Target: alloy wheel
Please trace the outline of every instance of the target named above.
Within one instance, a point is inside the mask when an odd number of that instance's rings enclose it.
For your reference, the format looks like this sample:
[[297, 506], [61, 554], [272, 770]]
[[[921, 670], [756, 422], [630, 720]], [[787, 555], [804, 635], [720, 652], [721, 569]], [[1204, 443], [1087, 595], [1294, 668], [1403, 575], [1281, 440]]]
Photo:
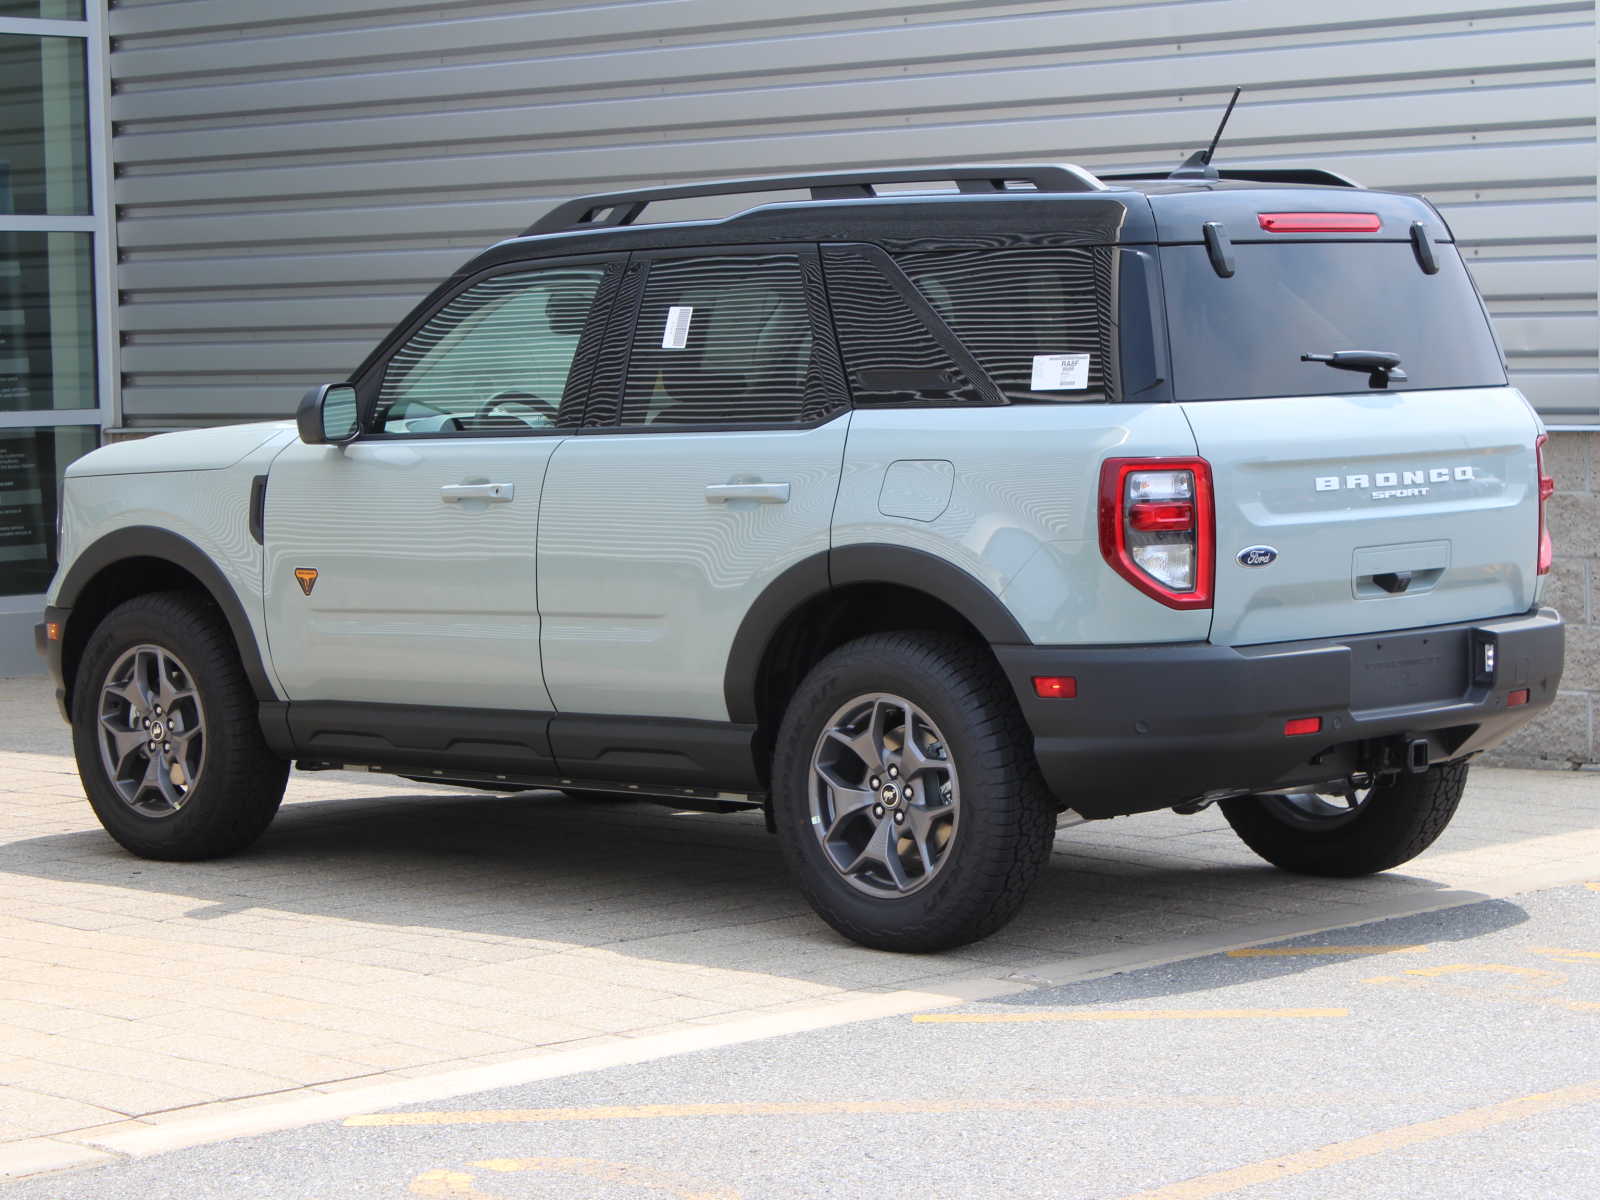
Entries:
[[949, 861], [960, 819], [959, 777], [945, 738], [924, 710], [900, 696], [876, 693], [857, 697], [839, 708], [826, 724], [813, 752], [809, 784], [811, 826], [828, 861], [853, 889], [878, 899], [913, 894], [933, 880]]
[[192, 673], [173, 653], [155, 644], [139, 644], [125, 651], [108, 671], [101, 689], [96, 732], [105, 773], [123, 804], [146, 816], [160, 818], [177, 813], [190, 797], [203, 769], [206, 747], [204, 715]]

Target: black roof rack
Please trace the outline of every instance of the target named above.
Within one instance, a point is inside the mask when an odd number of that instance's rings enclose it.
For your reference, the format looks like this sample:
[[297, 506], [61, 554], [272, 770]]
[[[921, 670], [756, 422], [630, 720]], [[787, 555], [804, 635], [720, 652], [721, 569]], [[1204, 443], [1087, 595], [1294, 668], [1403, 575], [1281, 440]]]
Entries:
[[[1218, 179], [1279, 184], [1305, 184], [1363, 189], [1363, 185], [1337, 172], [1317, 167], [1289, 167], [1285, 168], [1257, 167], [1213, 168], [1214, 176]], [[1203, 178], [1208, 176], [1151, 170], [1134, 171], [1097, 172], [1097, 177], [1105, 181], [1122, 182], [1139, 180]]]
[[783, 190], [809, 190], [814, 200], [871, 198], [877, 195], [876, 185], [901, 183], [952, 182], [964, 193], [1005, 193], [1010, 182], [1027, 182], [1041, 193], [1080, 193], [1106, 190], [1094, 174], [1072, 164], [989, 164], [979, 165], [892, 168], [786, 176], [742, 178], [582, 196], [563, 202], [525, 230], [523, 236], [633, 224], [651, 202], [720, 195], [751, 194]]

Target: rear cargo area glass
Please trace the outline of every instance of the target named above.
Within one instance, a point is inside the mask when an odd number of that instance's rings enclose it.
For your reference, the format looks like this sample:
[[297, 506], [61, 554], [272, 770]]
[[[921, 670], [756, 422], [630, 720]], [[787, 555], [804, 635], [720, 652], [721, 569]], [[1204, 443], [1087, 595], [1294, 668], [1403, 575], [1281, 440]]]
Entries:
[[1363, 392], [1369, 390], [1367, 375], [1300, 360], [1302, 354], [1358, 350], [1399, 354], [1408, 379], [1389, 383], [1392, 390], [1503, 386], [1507, 379], [1481, 304], [1454, 246], [1435, 245], [1439, 273], [1428, 276], [1419, 266], [1410, 243], [1345, 241], [1234, 244], [1235, 275], [1225, 278], [1216, 273], [1203, 245], [1162, 246], [1161, 253], [1176, 399], [1190, 401]]

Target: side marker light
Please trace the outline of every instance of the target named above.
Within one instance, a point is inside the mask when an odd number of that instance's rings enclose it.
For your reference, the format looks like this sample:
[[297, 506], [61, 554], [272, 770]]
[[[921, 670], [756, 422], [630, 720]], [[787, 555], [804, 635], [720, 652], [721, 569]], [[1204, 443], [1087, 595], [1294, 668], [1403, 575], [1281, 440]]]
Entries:
[[1032, 681], [1036, 695], [1041, 698], [1076, 698], [1077, 692], [1076, 677], [1064, 676], [1035, 676]]
[[1509, 692], [1506, 699], [1506, 704], [1507, 708], [1525, 705], [1530, 701], [1530, 689], [1524, 688]]

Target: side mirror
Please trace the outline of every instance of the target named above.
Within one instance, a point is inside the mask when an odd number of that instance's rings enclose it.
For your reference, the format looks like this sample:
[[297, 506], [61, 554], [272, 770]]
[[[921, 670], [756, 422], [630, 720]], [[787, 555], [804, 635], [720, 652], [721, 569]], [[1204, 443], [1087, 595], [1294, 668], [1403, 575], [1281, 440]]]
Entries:
[[325, 384], [310, 390], [302, 398], [296, 415], [300, 440], [311, 445], [324, 444], [341, 445], [353, 439], [359, 431], [359, 416], [356, 389], [348, 384]]

